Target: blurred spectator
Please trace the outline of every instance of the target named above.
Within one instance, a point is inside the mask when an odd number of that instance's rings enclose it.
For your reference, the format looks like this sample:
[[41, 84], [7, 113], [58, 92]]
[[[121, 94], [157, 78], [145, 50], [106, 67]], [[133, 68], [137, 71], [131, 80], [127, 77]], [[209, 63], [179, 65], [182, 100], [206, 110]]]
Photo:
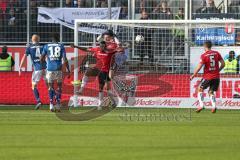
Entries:
[[0, 9], [3, 14], [7, 13], [6, 12], [7, 6], [8, 5], [7, 0], [1, 0], [0, 3]]
[[[46, 0], [48, 1], [43, 0], [39, 0], [32, 3], [36, 3], [36, 6], [39, 7], [51, 7], [49, 8], [59, 7], [60, 6], [59, 2], [58, 2], [55, 0]], [[31, 0], [30, 2], [31, 4], [33, 0]]]
[[[176, 28], [173, 29], [174, 41], [174, 53], [176, 53], [176, 55], [184, 55], [184, 41], [185, 33], [184, 29], [180, 28], [177, 28], [177, 25]], [[184, 10], [183, 8], [179, 8], [178, 13], [179, 14], [175, 15], [174, 19], [177, 20], [184, 20]]]
[[7, 20], [6, 22], [7, 10], [7, 0], [3, 0], [1, 1], [0, 2], [0, 27], [1, 25], [0, 30], [1, 34], [0, 32], [0, 38], [5, 38], [6, 36]]
[[149, 19], [149, 16], [147, 12], [146, 11], [142, 11], [141, 16], [140, 20], [141, 18], [141, 20], [145, 20]]
[[27, 0], [19, 0], [19, 3], [22, 9], [25, 9], [23, 8], [27, 9]]
[[234, 16], [237, 20], [239, 17], [239, 13], [240, 9], [239, 11], [240, 3], [240, 1], [238, 0], [232, 0], [229, 6], [228, 7], [228, 13], [234, 14], [236, 16]]
[[7, 17], [8, 25], [8, 26], [12, 27], [10, 26], [16, 26], [16, 18], [14, 8], [11, 8]]
[[229, 74], [237, 74], [239, 71], [239, 60], [236, 58], [235, 53], [234, 51], [230, 51], [229, 54], [228, 58], [225, 60], [225, 64], [224, 73]]
[[[165, 55], [171, 55], [171, 46], [173, 42], [169, 40], [171, 40], [173, 36], [172, 34], [172, 30], [167, 28], [160, 28], [154, 31], [154, 41], [155, 39], [154, 48], [154, 55], [164, 54]], [[169, 20], [174, 18], [169, 7], [167, 1], [163, 0], [165, 1], [162, 1], [154, 8], [153, 13], [153, 19]]]
[[96, 5], [96, 7], [101, 8], [107, 8], [108, 6], [108, 0], [97, 0]]
[[48, 1], [47, 7], [52, 8], [56, 7], [56, 4], [54, 2], [50, 1]]
[[73, 5], [72, 0], [66, 0], [65, 7], [69, 7], [69, 8], [73, 7]]
[[37, 33], [37, 30], [39, 26], [37, 23], [37, 12], [38, 14], [37, 6], [37, 2], [35, 1], [30, 1], [30, 13], [31, 17], [30, 21], [31, 29], [32, 33]]
[[[140, 3], [140, 9], [140, 13], [142, 13], [142, 11], [147, 11], [145, 12], [149, 13], [149, 19], [152, 19], [153, 15], [153, 11], [152, 13], [154, 7], [158, 5], [157, 4], [156, 0], [141, 0]], [[138, 13], [139, 11], [135, 11]]]
[[15, 37], [16, 36], [15, 33], [17, 30], [16, 24], [17, 25], [15, 13], [14, 8], [11, 8], [8, 15], [7, 16], [7, 25], [8, 23], [7, 37], [9, 40], [14, 41], [16, 40]]
[[[150, 62], [154, 62], [154, 57], [152, 47], [153, 46], [152, 43], [152, 38], [153, 32], [152, 34], [153, 30], [150, 28], [146, 28], [142, 27], [144, 28], [139, 27], [135, 32], [136, 32], [136, 35], [142, 35], [144, 38], [144, 42], [143, 42], [139, 44], [136, 45], [138, 51], [139, 49], [140, 57], [140, 61], [143, 62], [145, 56], [148, 55], [149, 61]], [[147, 12], [146, 11], [142, 11], [140, 20], [148, 20], [149, 18], [149, 16]]]
[[154, 17], [154, 19], [173, 19], [173, 18], [170, 8], [169, 9], [167, 1], [163, 1], [161, 2], [156, 6], [158, 7], [155, 7], [153, 11]]
[[9, 10], [14, 9], [15, 14], [17, 12], [19, 12], [20, 8], [20, 4], [19, 3], [21, 2], [14, 0], [9, 0], [8, 4], [7, 5], [7, 12], [9, 12]]
[[8, 50], [7, 46], [3, 46], [2, 49], [2, 53], [0, 55], [0, 71], [12, 71], [12, 68], [15, 64], [14, 59], [7, 53], [8, 51], [6, 50]]
[[124, 5], [121, 6], [120, 19], [128, 19], [128, 7]]
[[184, 18], [184, 9], [182, 8], [180, 8], [178, 9], [178, 13], [179, 14], [175, 15], [174, 19], [177, 20], [183, 20]]
[[209, 0], [205, 1], [207, 0], [202, 0], [202, 7], [196, 10], [196, 13], [209, 13], [207, 14], [216, 13], [220, 13], [220, 9], [219, 11], [215, 5], [215, 4], [214, 0]]
[[3, 30], [3, 26], [2, 28], [3, 24], [3, 12], [1, 8], [0, 9], [0, 27], [1, 25], [0, 30], [0, 35], [1, 37], [1, 33]]
[[86, 4], [86, 0], [76, 0], [77, 4], [76, 7], [79, 8], [83, 8], [87, 6]]
[[207, 3], [207, 7], [206, 12], [209, 13], [220, 13], [220, 10], [216, 8], [218, 7], [215, 6], [215, 4], [214, 0], [207, 0], [208, 2]]
[[203, 13], [206, 9], [206, 0], [201, 0], [201, 7], [196, 10], [196, 13]]

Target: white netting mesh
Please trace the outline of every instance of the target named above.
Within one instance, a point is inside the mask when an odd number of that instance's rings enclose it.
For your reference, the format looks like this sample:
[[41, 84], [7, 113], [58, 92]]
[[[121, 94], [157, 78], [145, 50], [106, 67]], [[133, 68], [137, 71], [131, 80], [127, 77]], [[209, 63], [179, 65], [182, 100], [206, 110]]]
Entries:
[[[199, 61], [200, 56], [204, 51], [202, 46], [205, 41], [208, 40], [212, 41], [214, 45], [213, 49], [217, 50], [221, 53], [223, 58], [228, 59], [228, 53], [233, 50], [236, 54], [235, 57], [238, 62], [238, 57], [237, 53], [239, 49], [237, 46], [240, 42], [239, 31], [240, 22], [228, 20], [230, 21], [169, 21], [169, 23], [166, 21], [137, 21], [120, 21], [92, 22], [88, 21], [83, 23], [78, 22], [79, 26], [77, 42], [78, 45], [83, 45], [84, 41], [82, 36], [81, 27], [88, 23], [88, 26], [95, 26], [90, 31], [95, 31], [113, 29], [120, 42], [131, 44], [127, 47], [129, 51], [127, 61], [120, 66], [116, 72], [113, 83], [114, 88], [119, 93], [124, 91], [118, 90], [125, 80], [129, 82], [128, 87], [132, 83], [136, 84], [133, 95], [137, 98], [133, 105], [138, 106], [174, 106], [191, 107], [197, 104], [196, 95], [197, 88], [201, 78], [201, 76], [192, 82], [188, 80], [193, 71]], [[220, 86], [220, 90], [217, 94], [219, 98], [233, 98], [238, 92], [229, 86], [229, 83], [235, 84], [239, 71], [239, 66], [235, 73], [231, 73], [231, 76], [223, 71], [222, 73], [223, 81]], [[85, 96], [91, 96], [96, 97], [98, 90], [87, 90]], [[144, 41], [140, 42], [136, 42], [135, 40], [138, 35], [144, 36]], [[126, 75], [135, 76], [130, 80], [126, 80]], [[95, 84], [88, 84], [88, 88], [94, 88]], [[99, 35], [91, 34], [95, 39]], [[94, 41], [91, 45], [95, 45]], [[78, 77], [81, 79], [82, 75]]]

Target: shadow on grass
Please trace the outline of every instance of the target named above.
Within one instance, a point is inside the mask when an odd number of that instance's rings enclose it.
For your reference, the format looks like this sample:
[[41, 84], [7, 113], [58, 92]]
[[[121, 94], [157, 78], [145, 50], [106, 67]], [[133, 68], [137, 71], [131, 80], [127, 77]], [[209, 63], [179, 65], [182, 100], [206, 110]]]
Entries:
[[116, 108], [103, 108], [103, 110], [97, 110], [97, 108], [95, 108], [83, 113], [72, 113], [69, 108], [68, 103], [68, 101], [64, 101], [62, 104], [61, 112], [56, 112], [56, 116], [60, 119], [64, 121], [87, 121], [95, 119], [100, 117], [114, 110]]

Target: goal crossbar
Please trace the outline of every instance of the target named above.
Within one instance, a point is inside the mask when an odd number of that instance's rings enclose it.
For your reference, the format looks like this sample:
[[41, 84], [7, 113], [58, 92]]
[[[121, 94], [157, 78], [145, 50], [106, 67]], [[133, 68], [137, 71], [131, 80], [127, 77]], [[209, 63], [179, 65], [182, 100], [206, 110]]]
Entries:
[[[144, 24], [148, 25], [151, 24], [162, 24], [169, 25], [167, 24], [174, 25], [180, 24], [185, 25], [190, 25], [192, 24], [197, 25], [212, 24], [210, 25], [219, 24], [240, 24], [240, 20], [226, 20], [228, 19], [222, 20], [108, 20], [90, 19], [77, 19], [75, 20], [74, 33], [74, 44], [77, 45], [78, 45], [79, 41], [78, 28], [80, 24], [84, 23], [88, 23], [92, 24], [96, 23], [105, 24], [112, 24], [110, 25], [116, 24], [129, 25], [134, 24], [138, 25], [141, 24], [145, 25]], [[77, 68], [78, 62], [78, 58], [75, 58], [74, 63], [74, 81], [77, 81], [78, 79], [78, 66]], [[74, 57], [78, 57], [78, 49], [75, 48], [74, 53]], [[185, 30], [187, 29], [186, 27]]]

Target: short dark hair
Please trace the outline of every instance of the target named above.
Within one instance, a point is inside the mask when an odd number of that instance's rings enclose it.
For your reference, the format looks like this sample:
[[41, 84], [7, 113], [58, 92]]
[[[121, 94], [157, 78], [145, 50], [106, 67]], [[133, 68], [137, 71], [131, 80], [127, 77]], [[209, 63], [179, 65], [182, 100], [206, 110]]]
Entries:
[[184, 8], [179, 8], [179, 10], [184, 11]]
[[204, 47], [205, 46], [210, 49], [212, 48], [212, 42], [210, 41], [205, 41], [204, 43]]
[[60, 41], [60, 37], [58, 33], [53, 33], [52, 36], [52, 40], [55, 42], [59, 42]]
[[8, 47], [7, 46], [3, 46], [2, 49], [2, 53], [7, 53]]
[[115, 37], [115, 35], [113, 31], [114, 30], [108, 30], [102, 34], [104, 35], [102, 36], [107, 35], [113, 37]]
[[101, 41], [100, 40], [99, 45], [101, 48], [106, 46], [106, 42], [105, 41]]
[[99, 44], [106, 45], [106, 42], [104, 41], [100, 41]]

